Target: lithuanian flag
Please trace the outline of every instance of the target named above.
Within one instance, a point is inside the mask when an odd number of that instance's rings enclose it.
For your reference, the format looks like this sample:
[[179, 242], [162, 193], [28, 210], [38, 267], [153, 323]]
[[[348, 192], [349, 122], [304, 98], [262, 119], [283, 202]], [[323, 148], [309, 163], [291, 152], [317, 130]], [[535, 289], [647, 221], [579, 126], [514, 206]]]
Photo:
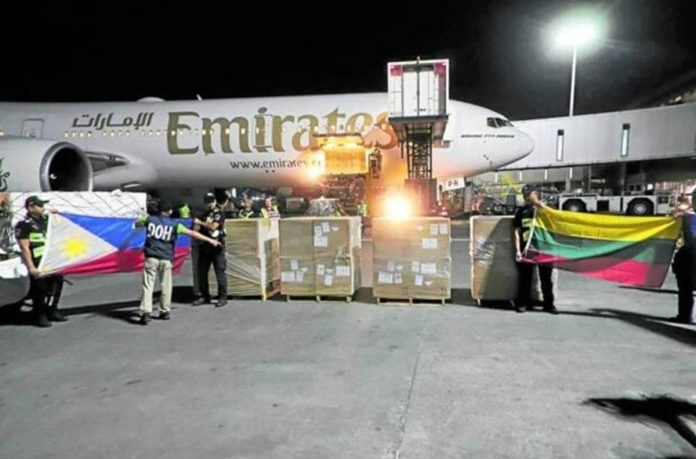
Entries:
[[680, 220], [672, 217], [638, 217], [581, 213], [542, 208], [537, 209], [533, 223], [532, 235], [528, 243], [525, 255], [526, 259], [539, 264], [552, 264], [557, 268], [620, 284], [644, 287], [660, 287], [666, 277], [681, 228]]

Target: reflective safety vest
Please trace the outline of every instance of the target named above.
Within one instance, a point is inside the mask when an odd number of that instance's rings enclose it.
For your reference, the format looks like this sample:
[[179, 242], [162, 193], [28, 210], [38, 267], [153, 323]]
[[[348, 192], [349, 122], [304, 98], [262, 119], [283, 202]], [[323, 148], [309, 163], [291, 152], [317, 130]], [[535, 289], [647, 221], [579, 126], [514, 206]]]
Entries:
[[262, 218], [266, 219], [273, 218], [271, 219], [276, 219], [280, 218], [280, 215], [276, 205], [272, 207], [274, 208], [270, 211], [268, 211], [265, 207], [261, 209]]
[[253, 210], [248, 211], [244, 209], [243, 209], [238, 212], [238, 218], [241, 219], [250, 219], [255, 218], [255, 214]]
[[191, 211], [187, 204], [184, 204], [179, 210], [179, 214], [180, 218], [190, 218], [191, 216]]
[[45, 252], [47, 238], [46, 238], [48, 226], [48, 215], [37, 219], [27, 214], [27, 217], [16, 225], [15, 232], [16, 240], [29, 239], [31, 254], [34, 262], [37, 266]]
[[367, 216], [367, 204], [358, 204], [357, 208], [357, 212], [358, 216]]

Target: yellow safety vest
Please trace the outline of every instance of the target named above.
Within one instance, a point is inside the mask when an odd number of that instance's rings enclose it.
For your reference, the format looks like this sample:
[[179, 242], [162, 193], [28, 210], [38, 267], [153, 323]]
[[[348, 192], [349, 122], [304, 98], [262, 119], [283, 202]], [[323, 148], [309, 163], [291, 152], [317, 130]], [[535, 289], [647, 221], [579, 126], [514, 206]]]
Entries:
[[277, 206], [273, 206], [272, 213], [269, 214], [269, 212], [265, 207], [261, 209], [261, 213], [263, 218], [265, 219], [274, 218], [280, 218], [280, 215], [278, 211]]

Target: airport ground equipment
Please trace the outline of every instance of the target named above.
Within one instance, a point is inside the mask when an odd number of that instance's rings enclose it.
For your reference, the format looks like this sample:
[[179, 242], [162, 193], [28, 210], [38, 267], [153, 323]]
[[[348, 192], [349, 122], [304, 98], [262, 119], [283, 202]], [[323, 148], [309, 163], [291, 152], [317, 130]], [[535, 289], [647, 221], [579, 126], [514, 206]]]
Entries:
[[[508, 302], [512, 305], [517, 295], [518, 285], [518, 270], [514, 257], [513, 216], [474, 216], [470, 220], [471, 296], [480, 305], [485, 301]], [[534, 270], [532, 300], [538, 302], [542, 299], [538, 280], [537, 270]], [[553, 277], [555, 291], [558, 283], [558, 271], [555, 269]]]
[[387, 301], [396, 300], [410, 303], [420, 300], [437, 300], [444, 304], [451, 296], [451, 226], [449, 218], [435, 217], [409, 217], [400, 219], [379, 217], [373, 220], [373, 294], [378, 304]]
[[349, 302], [361, 284], [361, 257], [362, 247], [360, 217], [299, 217], [280, 220], [280, 250], [281, 294], [285, 295], [288, 301], [294, 297], [314, 297], [318, 303], [324, 298], [341, 298]]
[[[225, 246], [227, 264], [226, 273], [228, 285], [228, 295], [239, 297], [259, 297], [264, 301], [280, 292], [280, 271], [279, 228], [277, 219], [250, 219], [246, 220], [232, 219], [225, 222], [226, 237]], [[213, 270], [209, 270], [208, 278], [211, 294], [217, 294], [217, 282]]]
[[378, 148], [366, 146], [361, 133], [328, 133], [314, 134], [317, 144], [323, 154], [323, 168], [321, 176], [322, 197], [339, 200], [342, 210], [349, 215], [357, 215], [358, 202], [367, 200], [368, 194], [368, 188], [373, 180], [379, 179], [381, 170], [381, 154]]
[[674, 208], [673, 198], [668, 194], [639, 195], [606, 196], [595, 193], [585, 193], [581, 194], [562, 194], [559, 198], [559, 209], [568, 211], [589, 212], [620, 213], [630, 215], [642, 216], [651, 215], [666, 215], [671, 213]]
[[425, 215], [434, 206], [437, 194], [437, 186], [432, 173], [432, 151], [435, 144], [443, 141], [446, 126], [448, 121], [447, 102], [449, 95], [448, 60], [417, 60], [416, 61], [390, 62], [387, 67], [388, 80], [389, 120], [397, 133], [402, 151], [402, 158], [405, 154], [408, 168], [408, 175], [405, 185], [420, 215]]

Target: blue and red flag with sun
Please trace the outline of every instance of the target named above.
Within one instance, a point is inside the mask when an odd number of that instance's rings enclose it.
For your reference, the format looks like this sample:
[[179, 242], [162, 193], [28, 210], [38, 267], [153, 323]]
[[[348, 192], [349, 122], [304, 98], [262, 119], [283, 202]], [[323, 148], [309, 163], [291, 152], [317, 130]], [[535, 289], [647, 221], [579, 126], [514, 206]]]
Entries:
[[[144, 227], [135, 227], [136, 218], [110, 217], [99, 217], [62, 213], [49, 216], [49, 226], [45, 251], [38, 269], [42, 274], [89, 275], [142, 271], [144, 263], [143, 249], [147, 232]], [[190, 238], [180, 234], [176, 241], [175, 249], [174, 270], [179, 271], [190, 250]], [[176, 221], [190, 228], [191, 219], [179, 219]]]

